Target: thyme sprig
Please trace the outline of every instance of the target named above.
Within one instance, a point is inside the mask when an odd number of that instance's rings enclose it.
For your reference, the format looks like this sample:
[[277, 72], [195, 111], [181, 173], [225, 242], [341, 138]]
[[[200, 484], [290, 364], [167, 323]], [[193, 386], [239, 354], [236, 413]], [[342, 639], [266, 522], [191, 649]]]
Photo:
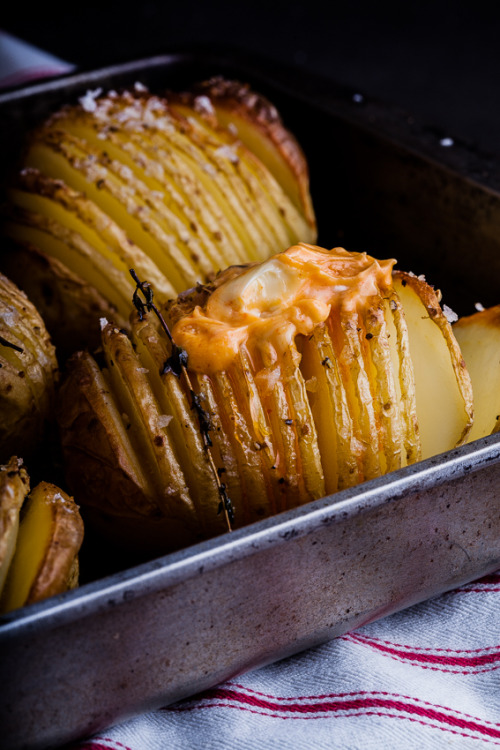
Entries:
[[[158, 319], [163, 330], [169, 339], [171, 346], [171, 354], [164, 364], [160, 374], [171, 372], [183, 382], [191, 397], [191, 407], [196, 413], [207, 456], [217, 485], [220, 501], [218, 508], [218, 514], [223, 512], [229, 532], [234, 521], [234, 508], [226, 490], [226, 485], [221, 481], [220, 476], [226, 469], [217, 469], [210, 449], [213, 444], [208, 431], [213, 430], [209, 412], [204, 409], [201, 403], [204, 397], [202, 393], [195, 393], [187, 370], [188, 358], [187, 352], [175, 344], [170, 330], [161, 312], [153, 301], [153, 289], [148, 281], [141, 282], [134, 269], [130, 269], [130, 273], [136, 285], [132, 300], [142, 322], [146, 313], [152, 311]], [[139, 296], [141, 292], [144, 299]]]
[[23, 348], [19, 347], [18, 345], [14, 344], [6, 339], [4, 337], [0, 336], [0, 345], [11, 348], [19, 352], [20, 353], [24, 353], [24, 352]]

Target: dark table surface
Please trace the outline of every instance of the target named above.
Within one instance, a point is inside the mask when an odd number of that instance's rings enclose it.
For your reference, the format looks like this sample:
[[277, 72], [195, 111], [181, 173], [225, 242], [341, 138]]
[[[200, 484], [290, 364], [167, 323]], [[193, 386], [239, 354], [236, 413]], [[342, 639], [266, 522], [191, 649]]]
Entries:
[[226, 44], [327, 75], [339, 83], [354, 87], [361, 92], [401, 106], [423, 123], [441, 128], [446, 135], [463, 140], [482, 151], [500, 153], [500, 3], [429, 0], [394, 3], [353, 0], [348, 3], [311, 0], [299, 2], [229, 2], [225, 0], [163, 2], [144, 0], [132, 6], [103, 0], [99, 3], [37, 3], [28, 10], [25, 3], [11, 3], [0, 19], [0, 24], [4, 29], [85, 69], [166, 52], [174, 46], [204, 43]]

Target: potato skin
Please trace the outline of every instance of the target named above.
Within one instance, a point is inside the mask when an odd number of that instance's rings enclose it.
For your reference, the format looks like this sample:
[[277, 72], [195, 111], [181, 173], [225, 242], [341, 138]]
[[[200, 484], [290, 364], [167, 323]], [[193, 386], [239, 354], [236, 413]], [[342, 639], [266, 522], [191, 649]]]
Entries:
[[3, 589], [10, 564], [14, 553], [18, 530], [20, 511], [26, 496], [29, 491], [29, 477], [21, 459], [13, 456], [6, 465], [0, 466], [0, 596]]
[[58, 372], [58, 365], [53, 345], [43, 320], [35, 307], [25, 294], [8, 278], [0, 274], [0, 412], [2, 416], [0, 423], [0, 460], [5, 460], [15, 453], [25, 458], [33, 453], [46, 429], [51, 418]]
[[91, 355], [86, 352], [77, 352], [68, 362], [68, 375], [59, 391], [58, 414], [65, 468], [66, 480], [78, 503], [84, 506], [84, 519], [101, 536], [122, 549], [150, 556], [186, 546], [201, 539], [201, 532], [188, 513], [184, 518], [181, 508], [170, 512], [159, 503], [154, 491], [134, 457], [132, 448], [126, 436], [126, 429], [120, 426], [121, 415], [116, 413], [108, 387]]
[[71, 271], [57, 259], [46, 254], [32, 245], [16, 244], [12, 242], [1, 251], [0, 260], [4, 273], [22, 289], [33, 303], [42, 317], [57, 351], [58, 359], [62, 362], [76, 350], [88, 347], [92, 349], [99, 345], [99, 328], [96, 322], [101, 317], [116, 321], [120, 325], [127, 325], [112, 305], [100, 295], [98, 291]]
[[50, 537], [41, 566], [30, 590], [26, 605], [41, 601], [49, 597], [75, 587], [78, 575], [78, 554], [83, 540], [84, 530], [83, 524], [78, 507], [72, 498], [55, 485], [45, 482], [41, 482], [31, 492], [29, 502], [41, 502], [50, 506], [52, 520]]

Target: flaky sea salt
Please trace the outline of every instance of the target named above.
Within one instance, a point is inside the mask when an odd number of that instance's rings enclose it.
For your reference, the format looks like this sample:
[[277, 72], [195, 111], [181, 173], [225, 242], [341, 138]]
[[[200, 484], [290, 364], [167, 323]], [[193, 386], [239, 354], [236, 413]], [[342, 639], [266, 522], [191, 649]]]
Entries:
[[96, 112], [97, 106], [96, 99], [100, 96], [102, 92], [102, 88], [98, 88], [93, 90], [88, 90], [84, 96], [80, 97], [78, 101], [84, 110], [88, 112]]
[[239, 158], [237, 154], [232, 147], [227, 145], [223, 145], [216, 149], [215, 153], [217, 157], [227, 158], [231, 163], [236, 164], [239, 162]]
[[480, 302], [476, 302], [475, 305], [475, 307], [476, 311], [480, 312], [485, 310], [485, 307]]
[[458, 320], [458, 316], [450, 307], [445, 304], [442, 307], [444, 315], [450, 324], [455, 322]]
[[173, 416], [171, 415], [159, 415], [158, 419], [158, 423], [159, 427], [163, 428], [168, 426], [173, 418]]
[[102, 330], [105, 328], [109, 321], [105, 317], [101, 317], [99, 321], [101, 330]]
[[201, 114], [213, 115], [214, 111], [212, 103], [208, 96], [201, 95], [194, 98], [194, 109]]

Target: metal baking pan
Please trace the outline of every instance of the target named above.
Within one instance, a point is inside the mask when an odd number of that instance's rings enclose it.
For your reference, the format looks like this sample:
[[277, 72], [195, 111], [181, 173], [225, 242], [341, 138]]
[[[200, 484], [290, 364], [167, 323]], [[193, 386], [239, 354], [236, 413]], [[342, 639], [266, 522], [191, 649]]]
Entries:
[[[500, 568], [500, 438], [499, 434], [212, 540], [82, 585], [79, 589], [0, 618], [0, 721], [3, 749], [46, 748], [84, 737], [133, 715], [186, 697], [242, 672], [284, 657]], [[88, 89], [115, 87], [139, 81], [153, 89], [182, 86], [218, 73], [246, 81], [274, 102], [289, 128], [298, 136], [310, 163], [312, 194], [320, 228], [319, 244], [366, 250], [377, 257], [396, 257], [400, 268], [422, 274], [445, 291], [444, 301], [461, 314], [472, 313], [475, 300], [487, 305], [499, 303], [500, 227], [499, 159], [479, 154], [461, 143], [446, 147], [445, 134], [419, 125], [408, 114], [301, 70], [284, 68], [263, 59], [248, 60], [234, 49], [213, 53], [202, 50], [175, 53], [92, 72], [86, 72], [0, 95], [3, 172], [27, 129], [63, 101], [73, 100]]]

